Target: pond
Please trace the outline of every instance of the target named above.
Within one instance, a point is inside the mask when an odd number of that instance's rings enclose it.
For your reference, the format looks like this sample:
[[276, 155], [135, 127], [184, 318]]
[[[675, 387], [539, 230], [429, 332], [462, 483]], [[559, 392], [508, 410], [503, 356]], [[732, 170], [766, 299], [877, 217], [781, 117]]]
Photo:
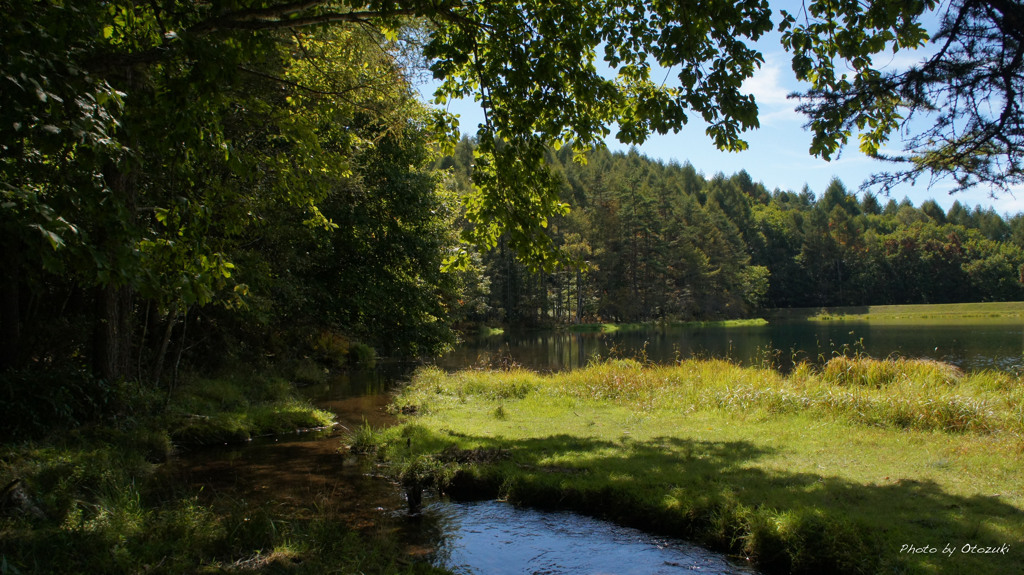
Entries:
[[[280, 505], [300, 507], [327, 504], [355, 527], [394, 532], [408, 544], [409, 552], [462, 574], [519, 573], [678, 573], [695, 571], [719, 574], [754, 573], [741, 559], [725, 557], [677, 540], [654, 536], [575, 514], [531, 511], [498, 502], [458, 503], [431, 498], [420, 515], [409, 516], [399, 488], [355, 459], [337, 452], [345, 433], [366, 422], [377, 427], [393, 421], [385, 410], [392, 388], [408, 378], [415, 365], [383, 363], [375, 370], [340, 375], [328, 383], [305, 389], [315, 403], [336, 413], [342, 427], [333, 433], [275, 438], [187, 454], [181, 472], [189, 483], [221, 491], [228, 490], [254, 505], [271, 500]], [[840, 352], [858, 352], [881, 358], [894, 354], [947, 361], [968, 370], [993, 369], [1021, 372], [1024, 328], [1020, 321], [900, 323], [831, 322], [780, 322], [762, 326], [652, 329], [611, 333], [525, 332], [471, 340], [436, 362], [447, 370], [511, 362], [542, 371], [572, 369], [604, 356], [639, 357], [662, 364], [690, 357], [725, 357], [746, 364], [769, 364], [786, 370], [794, 360], [820, 362]]]
[[542, 331], [505, 333], [490, 337], [468, 338], [464, 344], [437, 362], [445, 369], [513, 362], [538, 371], [554, 371], [581, 367], [598, 358], [621, 357], [645, 359], [657, 363], [667, 363], [692, 357], [727, 358], [745, 364], [770, 365], [786, 371], [796, 361], [822, 362], [838, 354], [862, 353], [879, 359], [892, 355], [929, 358], [951, 363], [968, 371], [987, 369], [1015, 372], [1024, 369], [1024, 321], [970, 319], [962, 321], [943, 320], [897, 323], [891, 322], [841, 321], [824, 322], [782, 321], [763, 325], [728, 327], [671, 327], [601, 333], [583, 333]]

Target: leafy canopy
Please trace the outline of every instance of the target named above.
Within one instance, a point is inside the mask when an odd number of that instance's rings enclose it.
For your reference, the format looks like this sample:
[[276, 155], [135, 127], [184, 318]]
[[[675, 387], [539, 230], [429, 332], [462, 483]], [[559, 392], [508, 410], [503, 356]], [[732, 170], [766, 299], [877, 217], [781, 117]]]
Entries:
[[[70, 48], [43, 57], [69, 60], [89, 78], [92, 96], [111, 118], [117, 118], [118, 93], [102, 87], [130, 70], [149, 71], [173, 64], [186, 74], [203, 70], [204, 61], [223, 64], [232, 60], [211, 50], [253, 55], [269, 33], [337, 27], [382, 31], [382, 46], [411, 24], [423, 28], [422, 53], [438, 84], [435, 103], [470, 95], [481, 102], [486, 118], [477, 128], [476, 192], [469, 202], [469, 239], [492, 248], [503, 234], [520, 255], [545, 268], [555, 264], [546, 230], [548, 219], [569, 209], [557, 198], [557, 180], [544, 164], [544, 149], [571, 145], [581, 160], [584, 150], [600, 145], [616, 125], [616, 138], [628, 144], [642, 143], [649, 134], [678, 131], [695, 115], [707, 123], [707, 136], [723, 150], [744, 150], [742, 132], [758, 126], [756, 101], [740, 88], [764, 60], [752, 43], [774, 28], [768, 0], [678, 2], [662, 0], [376, 0], [369, 2], [322, 0], [224, 0], [206, 3], [163, 0], [152, 2], [108, 2], [73, 15], [95, 29]], [[994, 124], [946, 122], [921, 138], [906, 158], [918, 171], [965, 173], [962, 183], [1016, 181], [1019, 136], [1020, 4], [1011, 0], [955, 0], [939, 36], [948, 40], [942, 56], [916, 71], [896, 75], [880, 73], [871, 57], [924, 44], [928, 36], [919, 19], [938, 4], [932, 0], [811, 0], [797, 13], [782, 12], [783, 45], [791, 52], [797, 77], [812, 84], [804, 108], [815, 136], [810, 152], [829, 158], [859, 129], [862, 150], [880, 157], [887, 139], [908, 117], [908, 110], [935, 110], [952, 101], [957, 114], [981, 109], [978, 103], [1004, 104]], [[978, 64], [986, 55], [985, 47], [1003, 47], [997, 67], [984, 67], [980, 95], [973, 100], [956, 99], [968, 86], [956, 83], [954, 71], [938, 64], [946, 60]], [[76, 10], [62, 3], [33, 4], [31, 12], [53, 21]], [[453, 145], [459, 129], [456, 118], [440, 116], [435, 123]], [[22, 82], [10, 109], [17, 116], [36, 88]], [[999, 24], [985, 36], [978, 26], [986, 21]], [[988, 159], [1002, 154], [1008, 163], [992, 165]], [[104, 121], [87, 128], [99, 137]], [[36, 208], [34, 219], [47, 217]]]
[[[935, 49], [919, 63], [902, 70], [882, 72], [873, 62], [872, 55], [923, 45], [928, 38], [919, 16], [941, 5], [931, 0], [875, 0], [869, 3], [824, 0], [810, 3], [803, 12], [785, 15], [783, 43], [793, 54], [793, 66], [798, 78], [811, 84], [799, 109], [806, 114], [815, 137], [810, 151], [828, 158], [859, 129], [860, 150], [869, 155], [895, 164], [896, 171], [878, 173], [870, 182], [886, 191], [903, 182], [914, 182], [923, 175], [954, 180], [956, 191], [982, 185], [995, 192], [1007, 192], [1024, 182], [1024, 3], [1016, 0], [951, 0], [938, 15], [940, 26], [932, 41]], [[885, 149], [891, 135], [898, 130], [904, 135], [902, 152]]]

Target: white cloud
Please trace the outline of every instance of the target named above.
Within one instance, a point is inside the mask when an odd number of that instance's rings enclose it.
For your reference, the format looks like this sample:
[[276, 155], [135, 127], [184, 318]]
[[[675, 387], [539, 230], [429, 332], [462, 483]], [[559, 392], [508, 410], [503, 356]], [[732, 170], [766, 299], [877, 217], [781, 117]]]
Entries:
[[755, 74], [743, 83], [742, 90], [746, 93], [754, 96], [759, 106], [759, 117], [762, 125], [769, 125], [792, 121], [803, 122], [802, 117], [795, 109], [797, 102], [788, 98], [789, 94], [794, 91], [795, 79], [788, 76], [788, 68], [784, 68], [785, 60], [780, 55], [767, 54], [765, 58], [765, 62]]

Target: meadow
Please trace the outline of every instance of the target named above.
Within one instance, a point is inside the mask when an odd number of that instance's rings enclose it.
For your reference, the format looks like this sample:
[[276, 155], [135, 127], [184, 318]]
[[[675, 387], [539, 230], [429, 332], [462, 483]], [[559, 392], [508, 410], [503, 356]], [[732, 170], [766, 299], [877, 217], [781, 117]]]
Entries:
[[977, 320], [1015, 322], [1024, 317], [1024, 302], [1015, 301], [1011, 302], [981, 302], [938, 304], [886, 305], [814, 308], [785, 309], [773, 310], [767, 315], [773, 320], [786, 319], [807, 319], [811, 321], [862, 321], [883, 322], [932, 321], [953, 322]]
[[355, 450], [377, 453], [415, 500], [421, 489], [436, 489], [455, 498], [504, 498], [516, 504], [579, 511], [658, 533], [681, 537], [727, 553], [771, 573], [1015, 573], [1024, 559], [1024, 470], [1024, 389], [1018, 376], [995, 372], [966, 373], [936, 361], [839, 356], [820, 367], [801, 364], [789, 374], [717, 360], [687, 360], [665, 367], [628, 360], [605, 361], [574, 371], [544, 375], [521, 369], [448, 372], [423, 368], [392, 405], [404, 418], [400, 426], [380, 430], [362, 429], [351, 438]]

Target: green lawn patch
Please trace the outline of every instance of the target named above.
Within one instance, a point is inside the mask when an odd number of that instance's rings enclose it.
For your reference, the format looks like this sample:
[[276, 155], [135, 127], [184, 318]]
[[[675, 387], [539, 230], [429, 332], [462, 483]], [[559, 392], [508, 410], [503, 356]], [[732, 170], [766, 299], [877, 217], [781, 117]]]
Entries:
[[575, 324], [567, 326], [566, 329], [571, 332], [586, 333], [613, 333], [620, 330], [620, 324], [606, 323], [588, 323], [584, 324]]
[[768, 324], [768, 320], [761, 318], [751, 318], [749, 319], [739, 319], [712, 321], [701, 321], [685, 322], [679, 325], [686, 327], [722, 327], [726, 328], [735, 327], [739, 327], [760, 326]]
[[808, 573], [1013, 573], [1024, 560], [1024, 473], [1020, 464], [1024, 447], [1024, 389], [1019, 378], [997, 373], [965, 374], [950, 366], [929, 361], [836, 358], [819, 371], [803, 364], [787, 377], [770, 370], [742, 367], [723, 361], [686, 361], [671, 367], [646, 366], [634, 361], [613, 361], [566, 373], [541, 375], [527, 371], [472, 371], [450, 374], [424, 368], [395, 400], [395, 410], [411, 414], [397, 427], [361, 435], [359, 449], [376, 450], [410, 491], [433, 485], [455, 496], [504, 497], [519, 504], [577, 510], [658, 532], [683, 537], [738, 556], [751, 558], [766, 571]]
[[620, 324], [610, 323], [599, 323], [577, 324], [567, 326], [568, 331], [575, 332], [591, 333], [595, 332], [606, 333], [640, 331], [664, 327], [738, 327], [768, 325], [768, 321], [762, 318], [722, 320], [708, 321], [627, 323]]
[[813, 321], [855, 321], [892, 322], [904, 323], [910, 321], [941, 322], [945, 323], [969, 322], [981, 319], [988, 321], [998, 320], [1017, 321], [1024, 317], [1024, 302], [975, 302], [973, 303], [939, 304], [864, 306], [775, 310], [769, 313], [770, 319], [805, 319]]

